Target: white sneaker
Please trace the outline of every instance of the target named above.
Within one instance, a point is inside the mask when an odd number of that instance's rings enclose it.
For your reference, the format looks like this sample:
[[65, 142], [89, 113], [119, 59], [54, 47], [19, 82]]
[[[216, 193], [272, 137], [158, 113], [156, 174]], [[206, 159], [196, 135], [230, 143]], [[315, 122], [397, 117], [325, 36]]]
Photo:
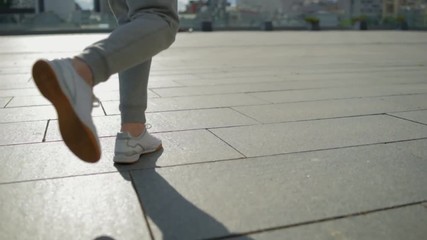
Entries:
[[137, 137], [133, 137], [127, 132], [122, 132], [118, 133], [116, 138], [115, 147], [114, 162], [119, 163], [132, 163], [137, 162], [142, 154], [152, 153], [161, 149], [162, 147], [162, 141], [159, 139], [151, 135], [146, 131]]
[[65, 143], [74, 154], [84, 161], [91, 162], [95, 162], [99, 160], [101, 155], [101, 150], [95, 126], [94, 126], [91, 114], [93, 97], [92, 88], [77, 74], [72, 65], [71, 59], [63, 59], [50, 61], [41, 59], [33, 65], [32, 74], [35, 82], [42, 95], [48, 99], [56, 109], [60, 131], [63, 139]]

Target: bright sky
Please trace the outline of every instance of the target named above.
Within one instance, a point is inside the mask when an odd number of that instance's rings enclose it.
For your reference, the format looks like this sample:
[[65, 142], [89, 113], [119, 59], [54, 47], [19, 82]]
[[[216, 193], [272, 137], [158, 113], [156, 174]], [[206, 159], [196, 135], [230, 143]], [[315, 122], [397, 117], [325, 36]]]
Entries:
[[93, 9], [93, 0], [75, 0], [75, 2], [79, 4], [83, 9]]

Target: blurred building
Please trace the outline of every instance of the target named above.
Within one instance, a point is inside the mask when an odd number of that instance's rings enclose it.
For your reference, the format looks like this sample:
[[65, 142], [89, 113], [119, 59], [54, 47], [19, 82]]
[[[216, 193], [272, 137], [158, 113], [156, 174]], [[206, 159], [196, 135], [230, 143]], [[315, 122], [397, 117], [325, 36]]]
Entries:
[[383, 16], [384, 18], [389, 17], [396, 17], [403, 11], [416, 11], [426, 9], [427, 1], [425, 0], [383, 0], [383, 4], [382, 8], [383, 12]]
[[37, 0], [35, 5], [36, 9], [36, 13], [47, 12], [52, 12], [59, 16], [59, 17], [65, 21], [67, 21], [75, 10], [76, 10], [76, 5], [74, 1], [75, 0], [59, 0], [61, 1], [55, 0]]
[[338, 2], [339, 8], [343, 10], [343, 15], [347, 18], [357, 17], [364, 16], [372, 18], [380, 18], [382, 14], [383, 8], [383, 4], [382, 2], [387, 0], [338, 0]]

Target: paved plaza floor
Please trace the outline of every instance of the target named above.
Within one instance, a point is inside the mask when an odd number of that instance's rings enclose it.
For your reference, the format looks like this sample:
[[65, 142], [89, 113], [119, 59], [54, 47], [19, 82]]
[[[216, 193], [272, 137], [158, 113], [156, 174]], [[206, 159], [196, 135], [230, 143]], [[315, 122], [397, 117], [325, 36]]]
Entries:
[[148, 122], [152, 125], [151, 132], [163, 140], [164, 151], [142, 156], [138, 163], [131, 165], [114, 165], [112, 161], [115, 135], [120, 126], [118, 83], [116, 75], [96, 87], [95, 92], [102, 104], [92, 112], [99, 132], [103, 155], [97, 164], [89, 164], [78, 160], [65, 146], [58, 131], [56, 112], [36, 89], [30, 74], [31, 65], [38, 58], [72, 57], [88, 44], [107, 36], [102, 34], [15, 36], [0, 36], [0, 239], [108, 239], [112, 240], [190, 239], [296, 239], [419, 240], [427, 238], [427, 32], [375, 31], [329, 31], [319, 32], [299, 31], [263, 32], [244, 32], [180, 33], [174, 45], [154, 58], [149, 88]]

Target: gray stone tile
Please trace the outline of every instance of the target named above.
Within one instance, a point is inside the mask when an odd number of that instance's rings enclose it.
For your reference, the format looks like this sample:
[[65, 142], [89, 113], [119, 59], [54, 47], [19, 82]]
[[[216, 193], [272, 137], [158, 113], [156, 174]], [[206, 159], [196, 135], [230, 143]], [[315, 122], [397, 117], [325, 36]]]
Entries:
[[311, 121], [296, 122], [276, 124], [237, 127], [233, 128], [215, 129], [211, 131], [225, 141], [247, 156], [260, 156], [323, 149], [335, 148], [358, 145], [380, 143], [394, 141], [407, 140], [427, 137], [427, 126], [422, 125], [391, 117], [382, 115], [380, 116], [370, 116], [346, 118]]
[[[382, 240], [402, 240], [400, 239], [416, 240], [423, 239], [427, 234], [427, 228], [424, 226], [427, 221], [427, 214], [421, 205], [402, 208], [360, 216], [337, 220], [321, 223], [281, 230], [274, 231], [251, 235], [248, 237], [261, 240], [286, 239], [308, 239], [318, 240], [335, 239]], [[244, 237], [231, 239], [246, 239]]]
[[[240, 93], [253, 92], [264, 91], [285, 90], [292, 89], [296, 86], [292, 86], [288, 83], [281, 83], [283, 82], [276, 83], [261, 83], [239, 84], [222, 85], [208, 86], [210, 87], [205, 86], [183, 87], [177, 88], [155, 89], [153, 91], [162, 97], [170, 97], [206, 95], [231, 94], [229, 93]], [[304, 86], [307, 88], [314, 88], [307, 85]], [[305, 87], [299, 86], [303, 89]]]
[[427, 144], [427, 140], [423, 140], [425, 141], [408, 142], [404, 142], [398, 145], [399, 148], [406, 151], [411, 154], [420, 158], [427, 160], [427, 147], [426, 149]]
[[30, 122], [10, 123], [0, 123], [0, 145], [7, 145], [16, 144], [29, 143], [42, 142], [43, 137], [46, 129], [47, 121], [38, 121], [34, 122]]
[[2, 170], [0, 177], [0, 183], [32, 180], [89, 174], [110, 172], [117, 171], [116, 167], [123, 171], [133, 169], [138, 169], [169, 166], [240, 158], [242, 156], [222, 141], [206, 130], [197, 130], [193, 131], [176, 132], [153, 134], [162, 140], [164, 150], [158, 153], [143, 155], [138, 163], [124, 166], [113, 166], [113, 159], [115, 137], [101, 138], [102, 154], [101, 160], [95, 164], [89, 164], [81, 161], [70, 152], [63, 142], [49, 142], [37, 144], [33, 144], [6, 146], [0, 147], [0, 151], [2, 155], [0, 163]]
[[41, 96], [26, 96], [14, 97], [12, 101], [9, 103], [7, 107], [18, 107], [37, 106], [42, 106], [51, 105], [51, 104], [47, 99], [40, 95]]
[[0, 97], [9, 97], [26, 96], [38, 96], [40, 95], [40, 91], [38, 89], [34, 88], [30, 88], [26, 89], [15, 89], [1, 90], [0, 88]]
[[[117, 116], [112, 116], [94, 117], [93, 120], [97, 129], [98, 136], [101, 137], [105, 137], [114, 136], [116, 135], [119, 130], [120, 132], [121, 121], [120, 116], [116, 115]], [[60, 134], [59, 128], [57, 120], [51, 120], [49, 124], [48, 129], [46, 135], [46, 141], [53, 141], [62, 140], [62, 138]]]
[[21, 75], [25, 74], [29, 71], [29, 67], [9, 67], [5, 68], [0, 68], [0, 74], [11, 75]]
[[252, 106], [234, 107], [234, 109], [263, 123], [270, 123], [290, 121], [315, 119], [328, 118], [351, 116], [375, 114], [379, 114], [383, 113], [421, 109], [427, 109], [427, 94], [421, 95], [397, 96], [388, 97], [374, 98], [327, 100], [310, 102], [287, 103], [270, 105]]
[[148, 122], [152, 124], [152, 132], [160, 132], [184, 130], [203, 129], [208, 128], [227, 127], [255, 124], [257, 122], [239, 113], [227, 108], [219, 108], [217, 109], [210, 109], [196, 110], [182, 111], [170, 112], [152, 113], [147, 115]]
[[[375, 81], [371, 79], [356, 79], [350, 78], [350, 80], [334, 79], [327, 79], [320, 81], [313, 76], [311, 80], [299, 81], [263, 82], [238, 84], [218, 85], [211, 86], [209, 82], [204, 86], [195, 86], [174, 88], [154, 89], [152, 90], [162, 97], [176, 97], [181, 96], [204, 95], [226, 94], [233, 93], [250, 93], [271, 91], [275, 91], [312, 89], [335, 88], [342, 87], [340, 88], [367, 86], [381, 86], [393, 84], [385, 80], [379, 81]], [[402, 83], [410, 83], [422, 85], [425, 93], [425, 81], [417, 79], [396, 80], [395, 82]], [[198, 84], [204, 84], [200, 80]]]
[[[0, 109], [0, 123], [10, 122], [31, 121], [35, 121], [53, 119], [57, 118], [56, 112], [53, 106], [49, 105], [50, 106], [36, 106], [28, 107], [6, 108]], [[92, 114], [94, 116], [103, 116], [104, 114], [102, 108], [94, 108]]]
[[[236, 126], [256, 124], [256, 121], [253, 120], [230, 109], [205, 109], [203, 110], [195, 110], [171, 112], [151, 113], [146, 114], [148, 123], [152, 125], [150, 132], [161, 132], [174, 131], [189, 130], [211, 128]], [[114, 115], [115, 116], [93, 117], [98, 133], [98, 135], [102, 137], [107, 136], [115, 136], [120, 129], [121, 123], [120, 116]], [[50, 121], [47, 133], [46, 140], [48, 141], [61, 140], [59, 133], [57, 121]]]
[[155, 71], [151, 74], [149, 82], [150, 85], [150, 82], [154, 82], [169, 81], [173, 81], [177, 82], [179, 80], [184, 80], [184, 81], [188, 80], [192, 80], [201, 79], [198, 77], [194, 76], [190, 69], [190, 71], [186, 74], [180, 75], [156, 75]]
[[[95, 96], [101, 100], [102, 101], [119, 101], [120, 99], [120, 95], [118, 90], [103, 91], [97, 88], [95, 88], [94, 91]], [[148, 90], [147, 95], [148, 93], [148, 98], [156, 98], [159, 96], [150, 90]], [[118, 103], [117, 106], [118, 108]]]
[[425, 105], [419, 102], [423, 102], [427, 100], [427, 94], [418, 94], [416, 95], [407, 95], [388, 97], [381, 97], [380, 99], [390, 103], [399, 107], [403, 107], [409, 110], [413, 109], [416, 105], [417, 109], [424, 110], [426, 109]]
[[363, 72], [359, 72], [352, 69], [341, 69], [343, 72], [324, 72], [324, 73], [317, 71], [315, 73], [305, 72], [302, 74], [296, 74], [290, 69], [283, 70], [276, 67], [271, 67], [266, 70], [256, 72], [261, 74], [254, 76], [251, 68], [247, 68], [233, 69], [232, 72], [222, 72], [203, 74], [197, 79], [178, 80], [176, 81], [186, 86], [207, 86], [252, 83], [285, 82], [295, 86], [295, 83], [309, 83], [316, 87], [322, 82], [330, 86], [332, 82], [339, 86], [344, 87], [356, 83], [366, 85], [376, 85], [380, 83], [385, 83], [398, 85], [411, 83], [416, 84], [425, 83], [423, 76], [427, 73], [426, 71], [394, 71], [390, 71], [374, 69], [371, 71], [365, 68]]
[[124, 180], [126, 172], [122, 178], [119, 173], [98, 175], [12, 184], [0, 185], [0, 211], [3, 219], [9, 219], [0, 225], [0, 239], [93, 239], [103, 236], [107, 236], [116, 239], [151, 239], [144, 218], [139, 202], [136, 196], [131, 183]]
[[17, 76], [17, 79], [6, 80], [0, 79], [0, 89], [2, 90], [6, 90], [11, 89], [9, 90], [16, 89], [26, 89], [35, 88], [35, 86], [34, 82], [28, 80], [27, 76], [20, 77], [22, 76], [20, 75], [11, 75], [13, 76]]
[[425, 110], [423, 111], [413, 111], [409, 112], [393, 113], [389, 115], [392, 115], [406, 119], [407, 119], [425, 124], [427, 124], [427, 111]]
[[295, 224], [313, 220], [357, 213], [425, 200], [427, 196], [426, 179], [427, 162], [398, 149], [395, 144], [391, 144], [277, 156], [198, 165], [136, 171], [132, 172], [134, 183], [140, 198], [144, 205], [155, 238], [168, 237], [178, 239], [197, 239], [226, 236], [232, 233], [239, 233]]
[[10, 97], [1, 97], [0, 100], [0, 108], [1, 108], [5, 107], [7, 103], [9, 103], [12, 98]]
[[183, 110], [192, 109], [215, 108], [235, 106], [245, 105], [262, 104], [266, 103], [265, 101], [243, 94], [231, 94], [229, 95], [221, 95], [199, 96], [186, 97], [168, 98], [163, 98], [151, 99], [148, 103], [148, 112], [164, 111]]
[[31, 76], [31, 74], [30, 73], [27, 73], [23, 74], [4, 74], [0, 76], [0, 86], [5, 86], [8, 84], [12, 84], [17, 82], [22, 83], [26, 82], [30, 82]]
[[102, 151], [102, 158], [97, 164], [90, 164], [82, 161], [75, 156], [66, 146], [63, 142], [54, 142], [6, 146], [1, 146], [0, 150], [2, 154], [1, 159], [2, 174], [0, 176], [0, 183], [5, 183], [53, 178], [74, 176], [88, 174], [111, 172], [115, 172], [116, 168], [113, 166], [114, 138], [109, 138], [105, 139], [101, 139]]
[[397, 85], [375, 86], [352, 87], [317, 89], [303, 90], [281, 91], [274, 92], [254, 93], [248, 94], [273, 103], [295, 102], [302, 101], [324, 100], [331, 99], [357, 98], [393, 95], [413, 94], [422, 93], [427, 93], [427, 84], [412, 84], [408, 85]]
[[183, 86], [210, 86], [221, 85], [240, 84], [249, 83], [272, 82], [279, 82], [283, 81], [283, 78], [279, 76], [273, 75], [266, 73], [263, 74], [265, 75], [257, 76], [248, 76], [236, 77], [231, 76], [231, 77], [227, 75], [215, 78], [209, 77], [211, 78], [203, 79], [204, 78], [185, 80], [177, 80], [175, 81], [179, 83]]
[[[250, 105], [262, 104], [266, 103], [265, 101], [258, 99], [254, 97], [243, 94], [229, 94], [225, 95], [220, 95], [198, 96], [185, 97], [167, 98], [154, 98], [149, 100], [148, 103], [147, 112], [171, 111], [182, 110], [200, 109], [207, 108], [215, 108], [235, 106]], [[103, 105], [108, 115], [113, 114], [120, 114], [118, 107], [119, 103], [117, 101], [113, 102], [103, 102]]]
[[161, 88], [178, 87], [183, 86], [183, 85], [175, 81], [154, 81], [150, 80], [148, 83], [148, 88]]
[[[119, 100], [117, 99], [113, 100], [113, 96], [112, 98], [108, 100], [104, 100], [104, 98], [101, 99], [102, 103], [102, 107], [103, 107], [107, 115], [111, 115], [120, 114], [119, 105]], [[151, 100], [147, 101], [150, 102]], [[118, 95], [117, 98], [119, 98]]]

